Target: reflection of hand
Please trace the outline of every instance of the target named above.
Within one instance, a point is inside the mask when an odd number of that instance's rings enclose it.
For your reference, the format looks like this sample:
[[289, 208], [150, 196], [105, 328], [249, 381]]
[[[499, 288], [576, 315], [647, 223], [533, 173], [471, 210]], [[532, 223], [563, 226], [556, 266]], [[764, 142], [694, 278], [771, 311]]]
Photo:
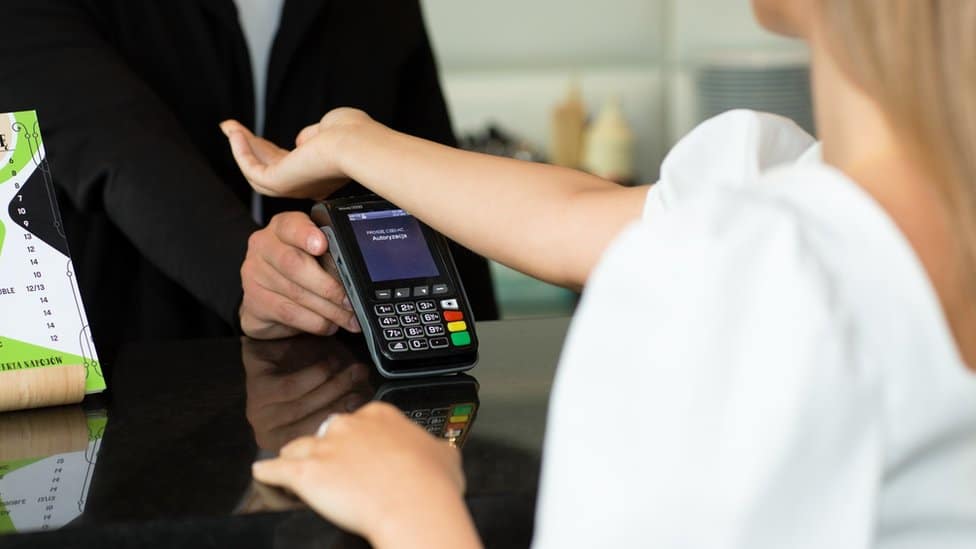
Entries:
[[284, 447], [279, 458], [254, 464], [254, 476], [260, 481], [291, 490], [335, 524], [365, 537], [376, 547], [476, 547], [480, 545], [463, 501], [464, 480], [459, 452], [444, 442], [429, 436], [425, 431], [408, 420], [400, 410], [388, 404], [373, 402], [354, 414], [338, 416], [332, 421], [325, 436], [301, 438]]
[[238, 507], [237, 513], [244, 513], [253, 514], [265, 512], [280, 512], [301, 509], [307, 507], [300, 500], [283, 491], [256, 481], [252, 481], [241, 503]]
[[321, 422], [334, 413], [347, 413], [360, 407], [372, 397], [374, 391], [368, 381], [370, 369], [364, 363], [357, 361], [341, 342], [308, 337], [270, 342], [257, 341], [245, 338], [242, 342], [242, 357], [246, 375], [247, 403], [247, 417], [253, 428], [258, 445], [264, 449], [276, 451], [291, 440], [315, 432]]
[[356, 333], [360, 329], [341, 283], [320, 266], [316, 258], [325, 253], [328, 241], [307, 215], [299, 212], [289, 212], [276, 215], [266, 228], [253, 233], [249, 240], [247, 254], [241, 269], [242, 283], [244, 294], [240, 309], [241, 329], [249, 336], [262, 339], [271, 339], [291, 336], [303, 332], [321, 335], [333, 335], [340, 326]]
[[334, 110], [324, 116], [319, 123], [304, 129], [296, 139], [296, 149], [287, 151], [255, 135], [237, 121], [229, 120], [222, 123], [220, 127], [229, 140], [234, 157], [243, 173], [256, 191], [269, 196], [281, 196], [297, 198], [320, 198], [328, 196], [343, 186], [349, 180], [341, 168], [336, 154], [338, 142], [342, 140], [346, 129], [362, 124], [374, 123], [367, 114], [354, 109], [345, 108]]

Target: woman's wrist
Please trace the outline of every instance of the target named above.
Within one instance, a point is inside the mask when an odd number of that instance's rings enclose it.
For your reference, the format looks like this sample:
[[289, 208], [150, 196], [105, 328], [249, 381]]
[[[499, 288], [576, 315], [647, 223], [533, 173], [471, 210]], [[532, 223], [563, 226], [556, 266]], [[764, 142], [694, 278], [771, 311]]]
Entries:
[[330, 151], [340, 171], [348, 177], [355, 178], [353, 174], [356, 170], [356, 160], [357, 152], [361, 152], [387, 128], [381, 124], [369, 118], [344, 123], [335, 134], [335, 138]]
[[423, 505], [412, 505], [399, 512], [392, 512], [383, 517], [377, 517], [374, 529], [365, 536], [372, 546], [381, 549], [403, 549], [448, 547], [462, 549], [474, 549], [482, 547], [481, 543], [463, 498], [457, 495], [432, 496], [428, 493], [423, 496]]

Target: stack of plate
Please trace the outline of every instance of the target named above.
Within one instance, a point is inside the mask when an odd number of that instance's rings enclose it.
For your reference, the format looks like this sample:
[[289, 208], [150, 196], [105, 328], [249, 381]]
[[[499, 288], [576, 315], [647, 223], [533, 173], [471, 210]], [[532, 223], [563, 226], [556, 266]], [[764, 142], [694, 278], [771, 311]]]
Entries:
[[792, 119], [811, 134], [815, 134], [813, 111], [811, 97], [808, 55], [804, 52], [785, 52], [750, 51], [746, 52], [725, 52], [704, 58], [696, 71], [696, 82], [700, 115], [703, 120], [729, 110], [742, 108], [775, 113]]

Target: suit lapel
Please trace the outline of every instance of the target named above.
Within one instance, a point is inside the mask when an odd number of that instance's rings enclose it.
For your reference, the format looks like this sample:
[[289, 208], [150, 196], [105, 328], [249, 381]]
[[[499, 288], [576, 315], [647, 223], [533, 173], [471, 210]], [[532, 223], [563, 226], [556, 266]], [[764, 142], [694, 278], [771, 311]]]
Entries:
[[224, 31], [226, 35], [220, 34], [222, 46], [228, 48], [226, 52], [235, 69], [236, 78], [229, 82], [219, 81], [214, 84], [226, 90], [225, 100], [228, 104], [237, 106], [239, 120], [249, 127], [253, 127], [255, 118], [253, 76], [251, 62], [247, 44], [239, 18], [239, 13], [234, 0], [197, 0], [196, 4], [212, 20], [215, 27]]
[[306, 36], [312, 29], [313, 25], [331, 0], [286, 0], [284, 6], [279, 26], [272, 49], [267, 80], [267, 104], [270, 110], [276, 99], [288, 68]]

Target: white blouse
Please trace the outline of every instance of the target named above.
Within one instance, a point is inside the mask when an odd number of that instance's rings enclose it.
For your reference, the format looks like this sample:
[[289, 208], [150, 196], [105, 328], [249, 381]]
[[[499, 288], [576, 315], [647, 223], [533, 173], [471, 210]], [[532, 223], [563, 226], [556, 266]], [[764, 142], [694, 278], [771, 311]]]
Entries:
[[534, 546], [542, 548], [620, 547], [774, 549], [830, 548], [976, 549], [976, 377], [964, 366], [926, 273], [903, 234], [873, 199], [843, 174], [819, 162], [813, 139], [785, 118], [737, 110], [704, 123], [676, 146], [662, 165], [662, 181], [649, 191], [644, 219], [625, 230], [608, 249], [587, 286], [563, 352], [550, 408]]

